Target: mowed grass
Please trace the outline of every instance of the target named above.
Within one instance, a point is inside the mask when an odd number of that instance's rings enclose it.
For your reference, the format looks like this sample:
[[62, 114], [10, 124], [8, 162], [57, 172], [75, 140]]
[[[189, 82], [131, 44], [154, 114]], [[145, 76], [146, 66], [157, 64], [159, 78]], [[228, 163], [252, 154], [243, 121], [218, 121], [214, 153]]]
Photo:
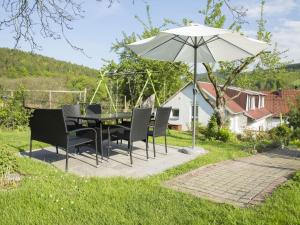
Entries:
[[[158, 175], [143, 179], [109, 178], [83, 178], [60, 171], [49, 165], [27, 158], [17, 158], [20, 168], [19, 172], [23, 174], [24, 178], [17, 188], [0, 191], [0, 224], [73, 224], [83, 224], [87, 225], [94, 224], [179, 224], [257, 224], [300, 224], [300, 172], [284, 185], [277, 189], [273, 195], [267, 199], [265, 203], [259, 206], [243, 209], [224, 204], [216, 203], [165, 188], [162, 183], [172, 177], [198, 167], [223, 160], [246, 156], [240, 149], [243, 145], [238, 143], [232, 144], [226, 144], [215, 142], [197, 142], [197, 144], [207, 149], [209, 153], [183, 165]], [[29, 131], [1, 131], [0, 144], [6, 144], [15, 152], [28, 148]], [[168, 139], [169, 144], [187, 146], [191, 145], [190, 135], [186, 133], [171, 132]], [[40, 147], [40, 143], [35, 143], [34, 147]]]

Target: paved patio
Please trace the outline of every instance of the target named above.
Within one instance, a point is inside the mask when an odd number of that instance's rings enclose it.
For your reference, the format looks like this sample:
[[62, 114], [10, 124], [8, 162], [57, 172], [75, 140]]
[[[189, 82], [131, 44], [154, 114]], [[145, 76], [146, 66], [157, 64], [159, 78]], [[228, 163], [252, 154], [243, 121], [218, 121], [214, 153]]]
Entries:
[[[71, 153], [69, 159], [69, 172], [82, 176], [89, 176], [110, 177], [114, 176], [135, 177], [143, 177], [156, 174], [194, 159], [199, 156], [206, 153], [203, 151], [196, 151], [191, 154], [186, 154], [179, 151], [180, 147], [174, 147], [168, 146], [168, 154], [165, 154], [165, 149], [163, 145], [156, 145], [156, 159], [153, 158], [153, 153], [152, 144], [149, 143], [149, 160], [146, 159], [145, 143], [141, 142], [135, 142], [133, 150], [133, 164], [131, 167], [129, 155], [127, 155], [127, 143], [121, 145], [113, 144], [113, 151], [109, 160], [108, 161], [105, 157], [102, 163], [99, 156], [99, 167], [97, 168], [95, 164], [95, 154], [94, 150], [87, 147], [81, 147], [81, 154]], [[49, 147], [33, 151], [32, 157], [39, 160], [49, 163], [63, 171], [65, 168], [65, 151], [59, 150], [58, 156], [56, 153], [55, 147]], [[25, 152], [24, 155], [28, 156], [28, 152]]]
[[201, 197], [218, 202], [233, 204], [233, 205], [243, 207], [256, 204], [262, 202], [276, 187], [284, 182], [298, 170], [300, 170], [300, 151], [284, 150], [275, 150], [269, 152], [235, 160], [230, 160], [202, 167], [177, 177], [169, 181], [167, 181], [165, 185], [176, 190], [192, 194], [196, 196]]

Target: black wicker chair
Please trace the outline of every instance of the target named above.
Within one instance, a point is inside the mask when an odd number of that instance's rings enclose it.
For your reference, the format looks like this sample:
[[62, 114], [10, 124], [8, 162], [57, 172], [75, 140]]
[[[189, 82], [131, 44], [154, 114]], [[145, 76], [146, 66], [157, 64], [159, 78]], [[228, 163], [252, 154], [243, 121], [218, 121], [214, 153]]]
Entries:
[[68, 131], [69, 131], [76, 129], [81, 128], [83, 127], [81, 121], [77, 119], [68, 118], [68, 116], [79, 116], [81, 114], [80, 109], [80, 105], [78, 104], [74, 104], [76, 105], [63, 105], [62, 108], [63, 113], [65, 118], [65, 120], [67, 127]]
[[[102, 108], [100, 104], [90, 104], [85, 107], [86, 113], [86, 115], [101, 114], [102, 112]], [[88, 120], [87, 123], [88, 123], [88, 127], [99, 127], [99, 123], [95, 122], [97, 121], [92, 120]]]
[[150, 126], [151, 129], [148, 132], [148, 134], [147, 139], [150, 135], [151, 136], [153, 141], [153, 145], [154, 157], [156, 157], [155, 142], [155, 137], [164, 136], [165, 138], [165, 151], [167, 155], [167, 129], [170, 113], [172, 108], [170, 107], [160, 107], [158, 108], [157, 108], [155, 120], [153, 126]]
[[[147, 135], [151, 114], [151, 108], [145, 108], [143, 109], [137, 108], [133, 110], [132, 115], [130, 127], [125, 126], [121, 125], [116, 125], [113, 127], [117, 127], [122, 128], [122, 132], [117, 132], [111, 133], [111, 136], [116, 139], [120, 139], [127, 140], [128, 142], [128, 146], [130, 158], [130, 162], [131, 166], [133, 164], [132, 153], [133, 146], [133, 142], [140, 141], [145, 141], [146, 139], [146, 155], [147, 159], [149, 158], [148, 153], [148, 144]], [[109, 145], [110, 147], [110, 142]]]
[[[31, 132], [30, 143], [30, 158], [32, 154], [32, 141], [34, 140], [50, 144], [51, 145], [56, 146], [56, 152], [58, 155], [58, 146], [66, 151], [66, 163], [65, 170], [68, 171], [68, 165], [69, 151], [71, 147], [75, 147], [87, 144], [94, 143], [96, 152], [96, 166], [98, 166], [98, 155], [97, 136], [97, 132], [92, 128], [82, 128], [70, 131], [67, 130], [66, 124], [64, 118], [63, 111], [60, 109], [35, 109], [30, 117], [29, 124]], [[93, 133], [92, 138], [81, 137], [74, 135], [79, 132], [89, 132]]]

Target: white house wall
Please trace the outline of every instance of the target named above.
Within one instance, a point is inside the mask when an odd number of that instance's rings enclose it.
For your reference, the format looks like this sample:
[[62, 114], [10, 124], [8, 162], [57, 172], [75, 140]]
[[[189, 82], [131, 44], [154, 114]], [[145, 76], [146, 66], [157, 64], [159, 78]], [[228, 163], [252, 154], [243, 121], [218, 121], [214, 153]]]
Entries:
[[232, 132], [237, 133], [242, 133], [247, 126], [247, 117], [242, 114], [233, 114], [235, 115], [231, 115], [230, 120], [230, 122], [229, 127]]
[[[182, 130], [189, 130], [191, 126], [190, 122], [192, 117], [192, 104], [193, 94], [192, 96], [193, 91], [193, 87], [192, 85], [188, 85], [188, 86], [174, 96], [167, 102], [163, 105], [166, 107], [171, 107], [174, 109], [179, 109], [179, 117], [177, 118], [172, 118], [172, 112], [169, 123], [175, 125], [180, 125], [182, 126]], [[203, 98], [200, 94], [198, 94], [196, 100], [198, 106], [198, 122], [203, 123], [201, 124], [207, 125], [208, 122], [210, 118], [213, 113], [213, 109], [210, 106]]]
[[248, 126], [247, 128], [251, 130], [255, 130], [257, 131], [261, 130], [265, 131], [268, 130], [267, 124], [267, 120], [268, 119], [264, 118], [259, 120], [248, 122]]

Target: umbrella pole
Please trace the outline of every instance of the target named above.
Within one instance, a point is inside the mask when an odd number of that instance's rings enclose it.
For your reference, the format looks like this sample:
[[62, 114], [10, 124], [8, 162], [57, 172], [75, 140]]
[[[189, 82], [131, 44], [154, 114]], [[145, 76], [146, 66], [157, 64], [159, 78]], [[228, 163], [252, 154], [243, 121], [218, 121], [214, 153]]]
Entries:
[[193, 96], [192, 119], [192, 149], [196, 148], [195, 147], [196, 131], [196, 119], [195, 121], [196, 115], [196, 99], [197, 81], [197, 37], [195, 37], [194, 50], [194, 83], [193, 92]]

